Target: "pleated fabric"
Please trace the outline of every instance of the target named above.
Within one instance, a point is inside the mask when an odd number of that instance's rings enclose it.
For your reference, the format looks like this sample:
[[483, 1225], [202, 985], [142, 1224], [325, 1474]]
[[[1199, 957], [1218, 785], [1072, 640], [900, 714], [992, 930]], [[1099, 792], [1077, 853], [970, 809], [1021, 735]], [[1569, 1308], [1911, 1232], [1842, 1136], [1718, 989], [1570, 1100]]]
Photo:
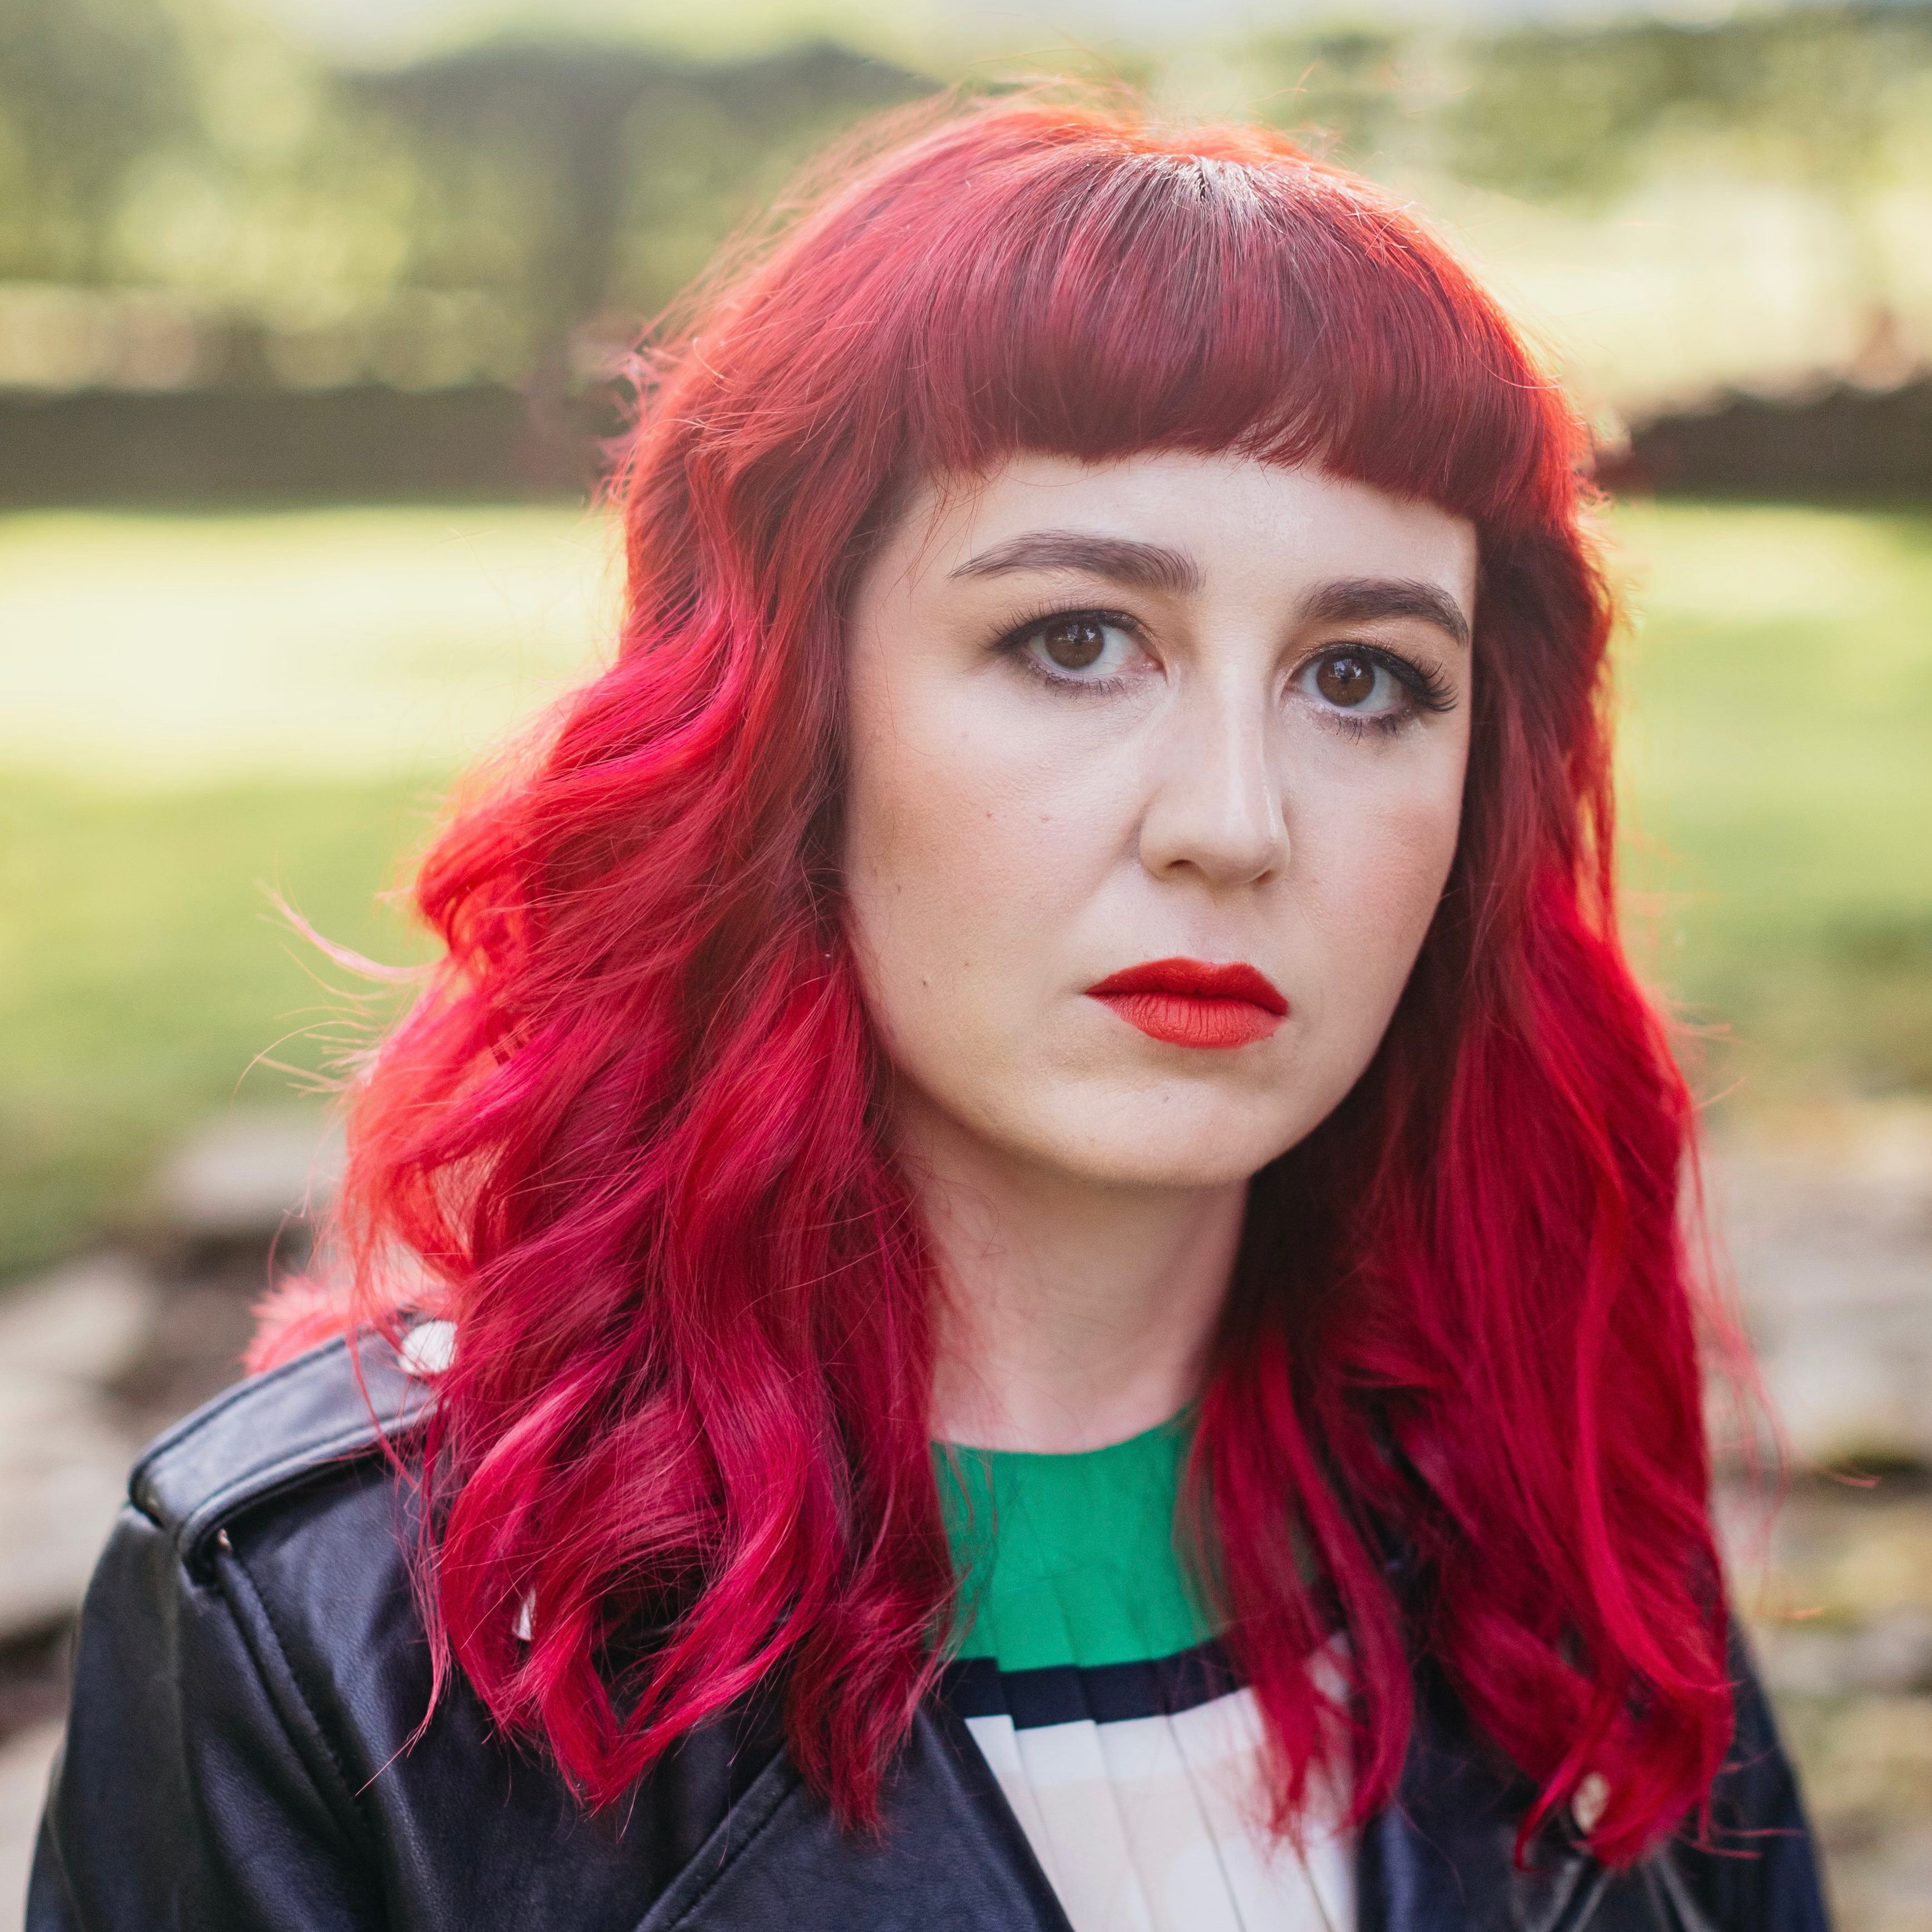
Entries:
[[1077, 1932], [1353, 1932], [1352, 1846], [1334, 1824], [1342, 1808], [1330, 1792], [1317, 1799], [1298, 1850], [1267, 1832], [1259, 1712], [1204, 1622], [1177, 1550], [1174, 1511], [1189, 1425], [1186, 1417], [1124, 1443], [1076, 1456], [1045, 1456], [956, 1448], [938, 1452], [947, 1525], [962, 1580], [962, 1624], [944, 1693], [967, 1723]]

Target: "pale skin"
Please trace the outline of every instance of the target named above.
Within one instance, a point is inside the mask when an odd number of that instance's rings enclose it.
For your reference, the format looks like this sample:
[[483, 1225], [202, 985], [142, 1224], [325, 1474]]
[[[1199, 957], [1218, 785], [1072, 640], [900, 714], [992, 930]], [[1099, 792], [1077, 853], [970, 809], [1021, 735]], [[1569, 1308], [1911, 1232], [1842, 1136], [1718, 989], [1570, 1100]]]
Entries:
[[[1454, 855], [1468, 744], [1477, 544], [1463, 519], [1318, 472], [1223, 456], [1156, 452], [1095, 464], [1023, 452], [982, 478], [936, 481], [918, 493], [862, 574], [850, 620], [846, 873], [849, 926], [871, 1012], [893, 1070], [897, 1149], [930, 1231], [943, 1288], [932, 1427], [937, 1438], [992, 1448], [1067, 1453], [1124, 1439], [1176, 1414], [1196, 1393], [1236, 1252], [1250, 1178], [1318, 1126], [1362, 1074], [1382, 1036], [1438, 904]], [[1089, 989], [1124, 969], [1174, 958], [1256, 968], [1287, 1004], [1267, 1036], [1208, 1048], [1153, 1037]]]

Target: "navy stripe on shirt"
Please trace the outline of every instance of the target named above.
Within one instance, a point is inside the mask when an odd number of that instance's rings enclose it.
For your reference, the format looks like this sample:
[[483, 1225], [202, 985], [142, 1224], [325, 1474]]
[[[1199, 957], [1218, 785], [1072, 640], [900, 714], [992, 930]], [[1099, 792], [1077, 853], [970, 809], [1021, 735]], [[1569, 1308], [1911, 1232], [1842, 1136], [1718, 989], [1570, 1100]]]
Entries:
[[1016, 1729], [1030, 1729], [1088, 1720], [1103, 1724], [1180, 1713], [1232, 1694], [1241, 1686], [1221, 1643], [1213, 1640], [1167, 1658], [1094, 1666], [1067, 1665], [1003, 1672], [994, 1658], [958, 1659], [946, 1668], [940, 1694], [950, 1708], [962, 1718], [1010, 1715]]

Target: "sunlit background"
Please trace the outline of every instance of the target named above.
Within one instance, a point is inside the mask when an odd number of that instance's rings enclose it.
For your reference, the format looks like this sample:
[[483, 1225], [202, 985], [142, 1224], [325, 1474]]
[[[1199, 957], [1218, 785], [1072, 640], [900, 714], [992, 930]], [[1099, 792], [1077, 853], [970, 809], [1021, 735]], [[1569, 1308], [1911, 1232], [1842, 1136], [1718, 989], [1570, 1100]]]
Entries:
[[250, 1301], [304, 1241], [300, 1205], [328, 1184], [323, 1092], [389, 1009], [298, 937], [281, 904], [339, 943], [392, 962], [424, 956], [395, 894], [456, 776], [601, 658], [618, 585], [594, 481], [638, 333], [830, 136], [935, 90], [1064, 75], [1142, 88], [1170, 112], [1265, 119], [1413, 196], [1503, 295], [1589, 412], [1630, 622], [1618, 654], [1628, 925], [1646, 976], [1677, 1013], [1708, 1124], [1712, 1197], [1793, 1459], [1790, 1498], [1768, 1541], [1750, 1484], [1726, 1478], [1738, 1585], [1808, 1779], [1850, 1932], [1932, 1928], [1932, 6], [1600, 8], [1070, 0], [1056, 8], [936, 0], [667, 5], [586, 0], [0, 0], [0, 1546], [18, 1558], [0, 1577], [0, 1885], [15, 1892], [59, 1714], [68, 1622], [134, 1443], [231, 1376]]

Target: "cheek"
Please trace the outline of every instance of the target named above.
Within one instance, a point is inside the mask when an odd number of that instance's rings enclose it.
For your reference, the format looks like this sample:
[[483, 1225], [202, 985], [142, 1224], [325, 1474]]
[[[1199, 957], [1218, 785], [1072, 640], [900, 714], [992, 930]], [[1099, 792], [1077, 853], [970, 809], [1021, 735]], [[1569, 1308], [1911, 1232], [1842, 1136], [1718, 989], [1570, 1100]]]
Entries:
[[1327, 957], [1324, 1005], [1336, 1019], [1379, 1030], [1392, 1010], [1436, 911], [1454, 859], [1459, 835], [1464, 759], [1460, 747], [1450, 744], [1438, 756], [1379, 775], [1379, 782], [1317, 794], [1300, 804], [1291, 828], [1300, 898]]
[[856, 748], [848, 806], [846, 860], [848, 887], [872, 918], [887, 914], [902, 922], [916, 912], [929, 944], [943, 944], [942, 929], [966, 934], [1013, 888], [1025, 869], [1024, 788], [972, 755], [967, 746], [897, 730]]
[[1036, 742], [1004, 708], [956, 685], [940, 703], [917, 688], [856, 692], [844, 850], [848, 902], [875, 1018], [902, 1062], [925, 1061], [939, 1035], [946, 1054], [974, 1058], [995, 1038], [1028, 1026], [1048, 992], [1051, 943], [1087, 893], [1114, 844], [1104, 810], [1075, 761]]

